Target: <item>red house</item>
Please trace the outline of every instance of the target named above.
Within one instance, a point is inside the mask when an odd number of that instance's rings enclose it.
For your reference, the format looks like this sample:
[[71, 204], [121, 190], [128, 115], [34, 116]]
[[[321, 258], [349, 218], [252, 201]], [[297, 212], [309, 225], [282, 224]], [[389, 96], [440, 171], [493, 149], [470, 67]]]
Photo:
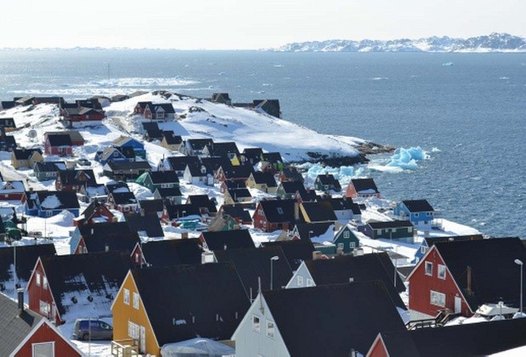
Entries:
[[45, 134], [45, 141], [44, 145], [45, 149], [45, 153], [49, 155], [68, 156], [72, 156], [73, 150], [73, 145], [69, 134]]
[[106, 222], [110, 222], [114, 221], [114, 214], [103, 204], [96, 200], [91, 202], [77, 219], [75, 219], [74, 224], [78, 227], [87, 224], [101, 223]]
[[91, 121], [102, 121], [105, 117], [105, 113], [103, 110], [84, 107], [68, 107], [62, 109], [62, 114], [65, 120], [72, 122]]
[[436, 243], [416, 266], [407, 279], [409, 283], [409, 309], [431, 316], [436, 316], [438, 312], [445, 309], [451, 312], [469, 316], [473, 315], [480, 305], [502, 301], [509, 307], [519, 307], [520, 288], [520, 275], [521, 267], [514, 262], [518, 259], [526, 263], [526, 250], [519, 238], [499, 238], [467, 241], [456, 241]]
[[289, 199], [285, 200], [274, 200], [260, 201], [253, 216], [253, 223], [255, 228], [258, 228], [266, 232], [270, 232], [281, 229], [286, 230], [292, 228], [297, 218], [299, 218], [299, 208], [295, 200]]
[[352, 179], [349, 183], [346, 190], [346, 197], [355, 198], [359, 197], [364, 198], [375, 197], [380, 198], [380, 193], [373, 179], [371, 178], [359, 178], [357, 179]]
[[6, 181], [4, 182], [0, 182], [0, 201], [21, 201], [25, 195], [25, 187], [23, 181]]
[[0, 294], [0, 305], [2, 309], [0, 316], [0, 334], [2, 337], [0, 347], [0, 356], [26, 357], [43, 356], [72, 357], [83, 356], [83, 354], [51, 324], [48, 320], [25, 308], [23, 298], [24, 294], [22, 290], [18, 292], [18, 304], [2, 294]]
[[91, 312], [93, 318], [111, 315], [111, 305], [130, 266], [129, 253], [104, 252], [97, 253], [45, 256], [38, 259], [27, 285], [27, 291], [29, 299], [29, 308], [35, 312], [58, 324], [64, 323], [67, 319], [77, 316], [86, 316], [87, 311], [91, 311], [91, 306], [96, 306], [96, 316]]

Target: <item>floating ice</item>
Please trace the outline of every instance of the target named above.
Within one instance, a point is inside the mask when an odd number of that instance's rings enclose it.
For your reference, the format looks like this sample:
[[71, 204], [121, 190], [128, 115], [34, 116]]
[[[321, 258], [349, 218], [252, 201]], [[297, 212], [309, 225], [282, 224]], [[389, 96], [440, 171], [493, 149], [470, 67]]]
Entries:
[[353, 177], [360, 176], [363, 172], [363, 167], [343, 166], [336, 168], [319, 164], [305, 163], [307, 164], [300, 165], [300, 168], [307, 169], [306, 180], [308, 184], [313, 184], [316, 179], [317, 175], [331, 174], [339, 181], [341, 186], [344, 187], [350, 182]]
[[429, 158], [425, 152], [422, 148], [418, 147], [411, 147], [407, 149], [403, 148], [398, 148], [392, 156], [386, 166], [402, 168], [401, 169], [405, 170], [416, 170], [418, 166], [417, 162]]

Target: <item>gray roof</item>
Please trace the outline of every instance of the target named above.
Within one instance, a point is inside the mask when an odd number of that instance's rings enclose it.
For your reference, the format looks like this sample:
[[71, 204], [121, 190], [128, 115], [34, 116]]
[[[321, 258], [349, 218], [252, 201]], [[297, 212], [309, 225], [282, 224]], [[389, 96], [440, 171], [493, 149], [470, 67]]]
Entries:
[[43, 317], [27, 309], [24, 310], [22, 314], [19, 315], [18, 304], [5, 295], [0, 294], [0, 356], [7, 356], [17, 348], [20, 343], [40, 321]]

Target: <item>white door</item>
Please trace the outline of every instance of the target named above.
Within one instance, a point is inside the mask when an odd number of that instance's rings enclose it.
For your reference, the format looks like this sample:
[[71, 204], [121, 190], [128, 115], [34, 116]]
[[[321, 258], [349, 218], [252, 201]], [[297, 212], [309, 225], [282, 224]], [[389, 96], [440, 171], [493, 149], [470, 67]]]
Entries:
[[461, 298], [457, 296], [455, 296], [455, 313], [461, 313]]
[[145, 339], [146, 339], [145, 327], [141, 326], [140, 327], [140, 351], [141, 353], [145, 353], [146, 351], [146, 343]]

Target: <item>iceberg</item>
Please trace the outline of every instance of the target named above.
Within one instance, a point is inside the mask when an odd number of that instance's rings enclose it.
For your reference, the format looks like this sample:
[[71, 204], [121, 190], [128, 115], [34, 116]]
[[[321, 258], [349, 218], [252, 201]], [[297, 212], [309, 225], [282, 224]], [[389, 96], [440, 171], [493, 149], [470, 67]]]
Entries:
[[398, 148], [392, 156], [386, 166], [402, 168], [401, 169], [405, 170], [416, 170], [418, 167], [418, 162], [430, 157], [426, 153], [422, 148], [418, 146], [419, 147], [402, 148]]
[[300, 165], [300, 167], [307, 170], [306, 175], [306, 179], [307, 183], [314, 183], [318, 175], [328, 174], [332, 174], [340, 183], [342, 187], [346, 186], [350, 182], [352, 178], [363, 175], [363, 168], [361, 167], [346, 166], [336, 167], [325, 166], [318, 164], [307, 163]]

